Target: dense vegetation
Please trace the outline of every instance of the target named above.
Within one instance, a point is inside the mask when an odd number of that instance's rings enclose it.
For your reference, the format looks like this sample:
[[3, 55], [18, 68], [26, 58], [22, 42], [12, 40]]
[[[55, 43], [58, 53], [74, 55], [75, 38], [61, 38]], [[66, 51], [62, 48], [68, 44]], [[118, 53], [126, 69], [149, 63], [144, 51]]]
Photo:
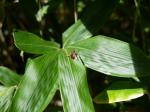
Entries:
[[150, 71], [150, 37], [150, 1], [148, 0], [66, 0], [1, 0], [0, 3], [0, 112], [58, 112], [62, 111], [67, 112], [148, 112], [150, 103], [149, 97]]

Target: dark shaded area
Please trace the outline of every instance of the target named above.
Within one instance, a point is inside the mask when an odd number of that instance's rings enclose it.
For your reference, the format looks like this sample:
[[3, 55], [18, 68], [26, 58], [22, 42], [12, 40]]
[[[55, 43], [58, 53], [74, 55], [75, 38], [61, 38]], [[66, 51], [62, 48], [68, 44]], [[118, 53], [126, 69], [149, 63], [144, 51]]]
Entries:
[[[116, 8], [113, 6], [117, 5], [119, 0], [96, 0], [95, 2], [91, 3], [89, 7], [88, 6], [82, 17], [81, 18], [82, 23], [83, 23], [88, 30], [94, 35], [95, 35], [104, 24], [107, 20], [107, 18], [108, 20], [111, 13], [112, 13], [114, 8]], [[112, 10], [107, 10], [110, 8]]]
[[[0, 66], [5, 66], [13, 70], [23, 74], [27, 58], [30, 57], [35, 57], [35, 55], [25, 53], [23, 58], [20, 54], [20, 52], [14, 45], [12, 34], [13, 29], [19, 29], [28, 31], [36, 34], [42, 37], [47, 40], [54, 40], [60, 43], [62, 42], [62, 34], [68, 27], [74, 23], [74, 15], [73, 1], [67, 0], [58, 0], [54, 7], [48, 9], [46, 13], [43, 17], [41, 21], [37, 21], [35, 16], [41, 7], [43, 7], [49, 4], [46, 0], [41, 0], [37, 3], [31, 0], [20, 0], [20, 3], [16, 1], [11, 0], [7, 0], [2, 4], [0, 0], [0, 24], [4, 24], [0, 28]], [[137, 0], [139, 4], [139, 8], [135, 7], [134, 1], [128, 0], [120, 0], [118, 4], [114, 10], [107, 12], [105, 10], [114, 4], [119, 0], [103, 0], [106, 5], [100, 7], [98, 8], [102, 9], [101, 15], [97, 15], [97, 11], [93, 8], [98, 5], [101, 0], [96, 0], [93, 4], [92, 0], [78, 0], [77, 9], [82, 10], [78, 12], [78, 17], [82, 17], [81, 19], [84, 24], [89, 31], [94, 34], [101, 34], [116, 37], [121, 40], [131, 43], [142, 49], [144, 53], [148, 56], [150, 55], [150, 20], [150, 0]], [[108, 104], [104, 105], [94, 103], [96, 112], [149, 112], [150, 108], [150, 103], [149, 99], [147, 95], [143, 96], [143, 97], [133, 100], [130, 102], [124, 102], [112, 104]], [[120, 78], [107, 76], [91, 70], [88, 70], [88, 79], [89, 87], [92, 97], [94, 97], [103, 90], [109, 86], [113, 82], [127, 79]], [[57, 112], [58, 110], [62, 110], [62, 107], [54, 103], [55, 102], [60, 100], [59, 91], [54, 98], [52, 102], [47, 108], [44, 112], [50, 112], [48, 111]], [[138, 58], [139, 65], [137, 65], [137, 60], [135, 60], [135, 66], [137, 74], [141, 73], [141, 68], [136, 68], [143, 65], [142, 58]], [[150, 85], [150, 77], [140, 78], [143, 85]], [[88, 16], [91, 11], [87, 10], [92, 8], [94, 11], [93, 16]], [[102, 21], [101, 16], [107, 16]], [[111, 16], [112, 17], [108, 17], [110, 12], [113, 12]], [[147, 69], [150, 68], [149, 62], [147, 65]], [[132, 55], [133, 59], [138, 55]], [[149, 74], [146, 70], [144, 74]], [[108, 5], [108, 2], [113, 3]], [[141, 10], [139, 15], [138, 10]], [[94, 4], [93, 7], [89, 5]], [[131, 52], [134, 52], [131, 48]], [[98, 21], [101, 20], [101, 22]]]

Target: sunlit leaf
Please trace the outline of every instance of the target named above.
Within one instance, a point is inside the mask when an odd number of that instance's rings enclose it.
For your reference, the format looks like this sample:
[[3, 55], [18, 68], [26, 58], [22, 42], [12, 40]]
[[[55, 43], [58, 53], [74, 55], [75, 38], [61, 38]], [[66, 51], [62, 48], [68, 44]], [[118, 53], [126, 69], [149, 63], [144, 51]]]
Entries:
[[[46, 3], [44, 4], [48, 4], [43, 6], [38, 10], [38, 11], [36, 15], [37, 22], [38, 20], [39, 22], [43, 19], [44, 15], [45, 15], [49, 12], [47, 11], [51, 11], [54, 7], [58, 6], [58, 4], [63, 0], [50, 0], [46, 1], [48, 0], [43, 1]], [[37, 0], [37, 4], [39, 4], [39, 1]]]
[[33, 60], [30, 60], [28, 64], [26, 69], [25, 74], [22, 81], [21, 81], [15, 96], [14, 97], [11, 109], [11, 112], [41, 112], [44, 110], [51, 100], [57, 89], [58, 85], [58, 77], [57, 58], [57, 54], [55, 51], [53, 54], [49, 55], [44, 55], [37, 58]]
[[0, 86], [0, 112], [10, 112], [8, 111], [10, 107], [12, 102], [12, 98], [14, 94], [14, 92], [16, 87], [15, 86], [9, 87]]
[[48, 11], [49, 5], [45, 5], [47, 6], [44, 6], [40, 9], [38, 11], [36, 15], [36, 18], [38, 22], [39, 20], [39, 23], [47, 12]]
[[14, 36], [15, 44], [20, 50], [30, 53], [39, 54], [43, 54], [52, 52], [58, 50], [59, 46], [57, 43], [49, 41], [43, 40], [43, 39], [39, 37], [34, 34], [28, 32], [22, 31], [16, 31], [15, 33], [14, 31]]
[[111, 14], [113, 10], [117, 4], [118, 0], [95, 0], [85, 12], [82, 18], [80, 19], [73, 25], [63, 33], [63, 41], [64, 45], [63, 46], [65, 47], [74, 43], [78, 41], [83, 40], [90, 37], [98, 31], [102, 26], [105, 22], [105, 21], [109, 19], [109, 17]]
[[79, 56], [80, 56], [84, 63], [86, 67], [90, 68], [97, 71], [101, 72], [105, 74], [120, 77], [134, 77], [149, 76], [150, 71], [149, 66], [150, 68], [150, 61], [141, 50], [137, 48], [132, 45], [122, 41], [108, 37], [104, 36], [95, 36], [97, 37], [90, 38], [79, 42], [74, 44], [69, 47], [68, 48], [72, 50], [75, 50]]
[[0, 83], [1, 83], [6, 86], [11, 86], [16, 85], [20, 82], [21, 78], [21, 76], [20, 76], [14, 72], [5, 67], [2, 67], [1, 65], [0, 70]]
[[103, 91], [97, 96], [94, 99], [95, 102], [98, 103], [112, 103], [117, 102], [126, 101], [140, 97], [144, 95], [144, 88], [142, 88], [142, 86], [140, 84], [127, 81], [119, 81], [121, 82], [116, 82], [114, 83], [109, 87]]
[[76, 59], [72, 59], [65, 54], [66, 53], [61, 53], [59, 57], [59, 74], [61, 78], [60, 81], [60, 91], [63, 104], [64, 112], [94, 112], [94, 110], [90, 94], [89, 93], [87, 81], [86, 76], [86, 72], [85, 68], [79, 58], [76, 57]]

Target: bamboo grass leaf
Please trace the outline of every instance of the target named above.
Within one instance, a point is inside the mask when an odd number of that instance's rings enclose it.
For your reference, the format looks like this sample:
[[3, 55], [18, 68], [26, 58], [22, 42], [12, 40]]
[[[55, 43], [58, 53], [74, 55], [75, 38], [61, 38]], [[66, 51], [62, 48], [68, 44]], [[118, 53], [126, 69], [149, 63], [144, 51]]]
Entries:
[[1, 66], [0, 69], [0, 83], [1, 83], [6, 86], [11, 86], [18, 85], [21, 80], [21, 76], [20, 76], [16, 73], [5, 67]]
[[59, 65], [60, 83], [60, 91], [63, 104], [64, 112], [94, 112], [94, 110], [91, 97], [89, 93], [87, 81], [86, 76], [86, 72], [85, 68], [79, 58], [73, 59], [69, 57], [69, 59], [65, 53], [61, 53], [61, 55], [59, 57]]
[[137, 77], [149, 76], [150, 71], [149, 67], [150, 65], [150, 61], [142, 51], [134, 46], [125, 42], [119, 40], [104, 36], [95, 36], [97, 37], [90, 38], [79, 42], [73, 45], [71, 45], [69, 49], [77, 50], [75, 51], [79, 54], [85, 65], [87, 67], [92, 69], [103, 73], [109, 75], [113, 76], [130, 78]]
[[83, 16], [75, 23], [63, 33], [63, 47], [67, 47], [67, 46], [72, 44], [78, 41], [80, 41], [86, 39], [90, 37], [98, 31], [104, 24], [109, 18], [109, 17], [113, 11], [113, 10], [117, 4], [119, 0], [95, 0], [89, 7], [85, 12]]
[[28, 32], [22, 31], [16, 31], [15, 33], [14, 31], [14, 36], [15, 44], [17, 47], [18, 48], [23, 51], [26, 52], [36, 54], [43, 54], [50, 53], [59, 49], [59, 44], [58, 44], [54, 42], [44, 40], [36, 35]]
[[98, 95], [94, 98], [94, 101], [97, 103], [103, 104], [104, 103], [112, 103], [116, 102], [127, 101], [140, 97], [144, 95], [144, 89], [139, 83], [135, 83], [128, 81], [118, 81], [120, 82], [116, 82], [111, 85], [106, 89], [103, 91]]
[[51, 55], [52, 56], [46, 55], [44, 55], [37, 58], [28, 62], [24, 77], [23, 76], [23, 80], [20, 83], [16, 92], [16, 94], [14, 97], [13, 102], [11, 108], [11, 112], [42, 112], [46, 107], [49, 103], [53, 97], [58, 87], [58, 75], [57, 70], [58, 72], [57, 63], [57, 54], [56, 52]]
[[14, 95], [14, 92], [16, 88], [16, 86], [7, 87], [3, 86], [0, 85], [0, 112], [9, 112], [10, 107], [12, 103], [12, 99]]

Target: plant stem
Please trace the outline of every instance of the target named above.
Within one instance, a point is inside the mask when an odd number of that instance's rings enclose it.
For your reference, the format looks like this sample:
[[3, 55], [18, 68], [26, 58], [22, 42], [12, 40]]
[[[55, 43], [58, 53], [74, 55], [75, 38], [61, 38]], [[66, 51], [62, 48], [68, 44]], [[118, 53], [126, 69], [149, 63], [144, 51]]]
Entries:
[[0, 41], [3, 43], [5, 43], [5, 41], [2, 30], [0, 27]]
[[76, 0], [74, 0], [74, 21], [77, 22], [78, 17], [77, 8], [77, 4]]

